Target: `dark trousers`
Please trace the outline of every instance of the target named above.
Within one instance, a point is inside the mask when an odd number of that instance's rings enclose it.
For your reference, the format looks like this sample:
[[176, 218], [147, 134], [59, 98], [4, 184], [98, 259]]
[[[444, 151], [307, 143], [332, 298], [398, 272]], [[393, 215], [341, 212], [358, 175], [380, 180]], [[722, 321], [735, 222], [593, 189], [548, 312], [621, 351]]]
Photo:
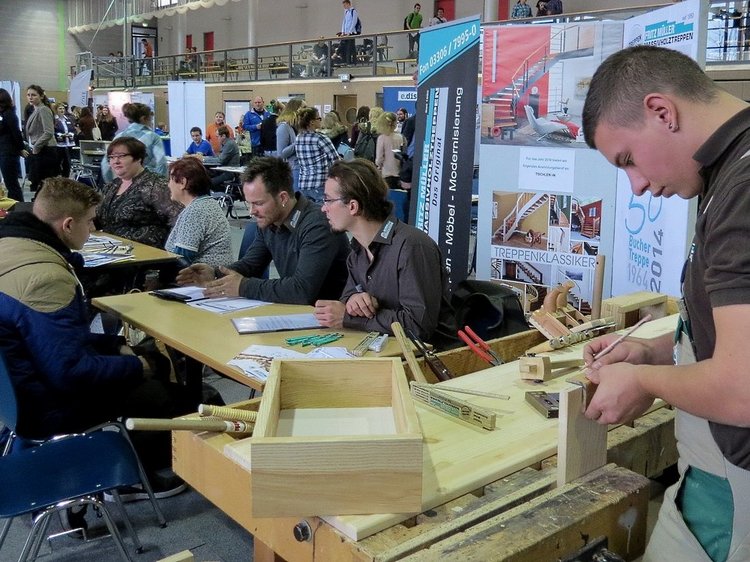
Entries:
[[[214, 188], [220, 187], [226, 181], [231, 181], [235, 178], [236, 174], [229, 172], [221, 172], [211, 178], [211, 183]], [[216, 191], [216, 189], [213, 190]]]
[[415, 53], [419, 48], [419, 33], [408, 34], [409, 42], [409, 51], [410, 55]]
[[44, 146], [38, 154], [32, 154], [27, 158], [28, 174], [31, 184], [31, 191], [35, 192], [38, 190], [43, 180], [47, 178], [59, 175], [58, 161], [56, 147]]
[[66, 178], [70, 178], [71, 165], [71, 161], [70, 148], [68, 147], [58, 146], [57, 148], [58, 164], [61, 176]]
[[19, 156], [10, 154], [4, 152], [0, 152], [0, 173], [2, 174], [4, 182], [8, 191], [8, 197], [18, 201], [24, 201], [23, 192], [19, 182], [20, 170], [20, 161]]
[[356, 48], [354, 39], [342, 39], [340, 42], [340, 55], [344, 64], [353, 64], [355, 61]]

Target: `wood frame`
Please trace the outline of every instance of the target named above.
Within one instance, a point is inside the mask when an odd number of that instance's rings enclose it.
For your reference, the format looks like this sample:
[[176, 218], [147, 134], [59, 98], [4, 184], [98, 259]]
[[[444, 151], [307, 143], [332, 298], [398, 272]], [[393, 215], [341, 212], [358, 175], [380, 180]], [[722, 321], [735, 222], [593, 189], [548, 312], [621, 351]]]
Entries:
[[[347, 360], [275, 360], [262, 397], [253, 437], [227, 444], [224, 454], [251, 473], [252, 515], [258, 517], [306, 516], [324, 513], [336, 514], [411, 513], [421, 511], [423, 456], [422, 434], [400, 359], [383, 359]], [[395, 434], [334, 435], [278, 437], [277, 432], [281, 410], [332, 408], [356, 413], [357, 408], [385, 408], [392, 411]]]

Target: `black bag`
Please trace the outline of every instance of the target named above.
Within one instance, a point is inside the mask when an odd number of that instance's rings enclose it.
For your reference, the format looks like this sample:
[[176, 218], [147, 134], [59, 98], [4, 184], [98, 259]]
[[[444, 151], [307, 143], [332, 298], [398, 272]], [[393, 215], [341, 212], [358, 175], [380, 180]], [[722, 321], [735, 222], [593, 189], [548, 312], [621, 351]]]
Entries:
[[356, 35], [360, 35], [362, 30], [361, 18], [360, 20], [359, 16], [355, 25], [355, 28], [354, 32]]
[[377, 138], [377, 133], [372, 132], [370, 125], [360, 124], [360, 133], [354, 148], [354, 156], [360, 158], [364, 158], [374, 162], [376, 158]]
[[496, 282], [473, 280], [464, 280], [459, 283], [451, 296], [451, 304], [455, 313], [456, 326], [461, 329], [467, 325], [483, 339], [488, 340], [515, 334], [529, 329], [521, 303], [518, 297], [511, 289]]
[[409, 20], [410, 16], [406, 16], [404, 20], [403, 27], [404, 30], [408, 30], [410, 29], [409, 22], [410, 24]]

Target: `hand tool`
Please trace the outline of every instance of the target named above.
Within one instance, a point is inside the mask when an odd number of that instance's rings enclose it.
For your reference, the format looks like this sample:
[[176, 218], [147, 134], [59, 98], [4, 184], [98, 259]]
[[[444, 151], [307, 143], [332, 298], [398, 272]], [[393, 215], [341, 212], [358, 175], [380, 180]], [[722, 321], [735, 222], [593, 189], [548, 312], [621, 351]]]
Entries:
[[467, 344], [471, 350], [481, 358], [492, 365], [497, 366], [503, 364], [503, 360], [495, 353], [485, 341], [481, 338], [467, 325], [464, 329], [457, 332], [459, 338]]

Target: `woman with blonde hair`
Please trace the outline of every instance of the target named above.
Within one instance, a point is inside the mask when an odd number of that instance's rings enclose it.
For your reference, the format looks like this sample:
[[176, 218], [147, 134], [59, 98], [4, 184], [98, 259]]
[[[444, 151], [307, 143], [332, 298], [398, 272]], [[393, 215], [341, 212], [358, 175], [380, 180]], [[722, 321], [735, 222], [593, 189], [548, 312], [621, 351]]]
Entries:
[[297, 133], [297, 111], [304, 106], [304, 100], [301, 98], [292, 98], [286, 104], [283, 110], [279, 115], [277, 119], [276, 146], [277, 156], [287, 161], [292, 171], [295, 192], [298, 188], [299, 180], [299, 166], [296, 154], [295, 142]]
[[379, 133], [377, 126], [379, 118], [385, 113], [382, 107], [375, 106], [370, 109], [368, 121], [370, 125], [370, 131], [374, 133]]
[[397, 116], [391, 112], [385, 112], [380, 115], [375, 123], [375, 128], [378, 132], [376, 151], [376, 159], [375, 164], [380, 171], [386, 183], [390, 189], [400, 188], [400, 162], [394, 155], [394, 150], [401, 151], [404, 143], [403, 136], [395, 131], [397, 123]]
[[348, 142], [347, 128], [341, 123], [337, 114], [332, 111], [325, 115], [322, 121], [322, 127], [320, 132], [328, 136], [337, 150], [341, 142]]

